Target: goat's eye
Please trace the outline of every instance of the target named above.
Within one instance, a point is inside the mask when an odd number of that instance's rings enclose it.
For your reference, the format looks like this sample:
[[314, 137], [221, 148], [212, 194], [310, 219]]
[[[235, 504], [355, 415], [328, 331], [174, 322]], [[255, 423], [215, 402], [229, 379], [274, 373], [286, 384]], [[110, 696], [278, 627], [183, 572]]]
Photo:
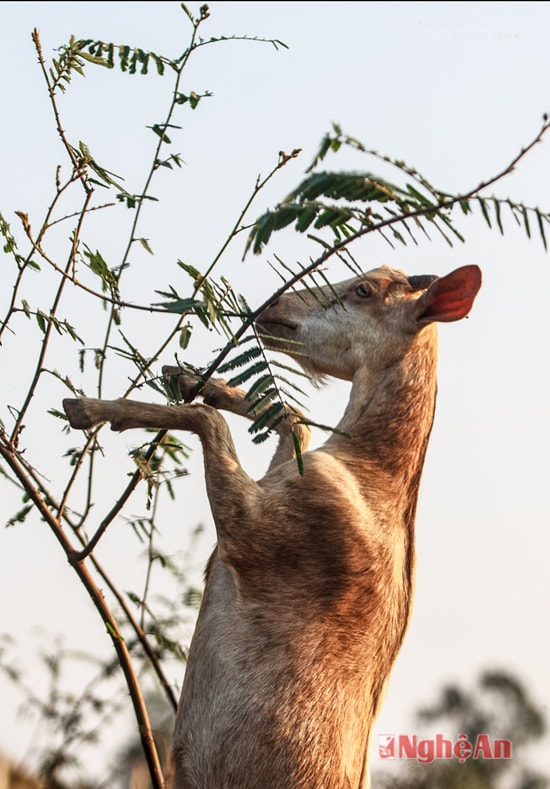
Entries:
[[357, 295], [363, 298], [367, 298], [372, 296], [372, 290], [366, 283], [362, 283], [357, 286], [356, 291]]

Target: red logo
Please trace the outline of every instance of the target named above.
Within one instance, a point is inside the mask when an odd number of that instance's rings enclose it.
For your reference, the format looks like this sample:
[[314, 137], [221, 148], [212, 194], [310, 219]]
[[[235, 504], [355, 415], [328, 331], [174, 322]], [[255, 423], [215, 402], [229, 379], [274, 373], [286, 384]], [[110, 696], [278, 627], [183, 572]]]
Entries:
[[378, 755], [380, 759], [413, 759], [420, 763], [427, 764], [437, 759], [456, 759], [460, 764], [470, 759], [512, 759], [512, 742], [507, 739], [492, 738], [487, 734], [478, 734], [473, 743], [466, 734], [459, 734], [455, 741], [445, 737], [438, 733], [433, 738], [421, 739], [414, 735], [406, 735], [384, 734], [378, 736]]

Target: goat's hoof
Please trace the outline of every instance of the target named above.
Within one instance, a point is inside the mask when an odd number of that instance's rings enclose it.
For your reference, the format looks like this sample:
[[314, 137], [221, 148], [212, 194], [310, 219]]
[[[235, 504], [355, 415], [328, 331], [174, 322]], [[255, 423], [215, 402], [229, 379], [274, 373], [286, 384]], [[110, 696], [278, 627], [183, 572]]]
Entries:
[[176, 377], [180, 393], [183, 400], [187, 400], [187, 399], [200, 381], [199, 376], [189, 371], [189, 372], [178, 366], [163, 365], [162, 369], [162, 373], [165, 378]]
[[86, 412], [83, 400], [81, 399], [77, 399], [67, 398], [62, 401], [62, 404], [70, 424], [72, 428], [79, 429], [85, 429], [90, 428], [91, 424]]

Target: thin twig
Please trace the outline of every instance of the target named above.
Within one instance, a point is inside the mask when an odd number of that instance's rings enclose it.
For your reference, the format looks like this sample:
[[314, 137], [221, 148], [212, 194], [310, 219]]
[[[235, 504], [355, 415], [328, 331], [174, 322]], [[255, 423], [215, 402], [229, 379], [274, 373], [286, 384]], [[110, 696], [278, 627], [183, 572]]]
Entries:
[[[73, 559], [71, 564], [87, 592], [106, 627], [116, 652], [127, 683], [138, 725], [141, 740], [153, 784], [154, 789], [163, 789], [164, 779], [140, 685], [134, 670], [132, 660], [115, 618], [107, 604], [103, 594], [97, 586], [84, 563]], [[2, 440], [0, 444], [0, 454], [24, 487], [26, 493], [37, 509], [42, 519], [46, 522], [68, 558], [74, 557], [76, 553], [64, 531], [61, 523], [54, 515], [29, 477], [17, 454], [9, 444]]]

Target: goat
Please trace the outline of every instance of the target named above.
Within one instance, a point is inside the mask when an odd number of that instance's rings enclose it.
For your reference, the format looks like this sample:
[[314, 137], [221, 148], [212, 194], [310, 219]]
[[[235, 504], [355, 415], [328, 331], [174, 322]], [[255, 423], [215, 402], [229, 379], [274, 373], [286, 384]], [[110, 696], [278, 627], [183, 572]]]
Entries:
[[[337, 428], [320, 448], [308, 452], [309, 434], [303, 415], [290, 407], [278, 426], [279, 444], [266, 475], [256, 482], [241, 468], [228, 425], [218, 408], [250, 416], [250, 403], [243, 392], [220, 380], [207, 380], [202, 390], [203, 402], [176, 406], [138, 403], [127, 400], [69, 399], [62, 401], [72, 427], [86, 429], [107, 421], [115, 432], [138, 427], [181, 429], [199, 434], [203, 450], [207, 491], [218, 539], [206, 568], [204, 594], [188, 656], [172, 743], [173, 786], [177, 789], [362, 789], [369, 786], [368, 756], [370, 735], [392, 667], [402, 643], [411, 613], [415, 562], [414, 531], [419, 484], [436, 405], [437, 322], [457, 321], [468, 314], [481, 284], [481, 270], [472, 264], [444, 276], [410, 276], [385, 266], [335, 285], [287, 292], [258, 315], [256, 323], [265, 348], [290, 355], [314, 376], [332, 376], [352, 382], [349, 401]], [[178, 382], [186, 395], [195, 383], [183, 373]], [[299, 438], [302, 468], [296, 463], [293, 433]], [[167, 367], [165, 375], [180, 371]]]

